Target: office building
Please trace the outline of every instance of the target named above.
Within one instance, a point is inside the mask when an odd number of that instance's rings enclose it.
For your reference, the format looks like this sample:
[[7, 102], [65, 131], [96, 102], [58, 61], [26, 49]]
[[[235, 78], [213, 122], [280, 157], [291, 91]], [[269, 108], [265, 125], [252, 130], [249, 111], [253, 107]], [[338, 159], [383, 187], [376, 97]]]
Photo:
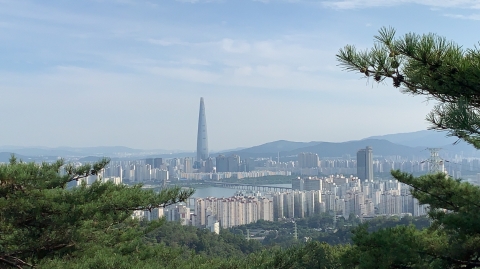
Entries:
[[153, 161], [153, 168], [157, 168], [160, 169], [163, 163], [163, 159], [161, 158], [154, 158]]
[[371, 147], [367, 147], [364, 149], [360, 149], [357, 153], [357, 177], [362, 180], [373, 180], [373, 160], [372, 149]]
[[216, 157], [216, 172], [228, 172], [228, 161], [227, 157], [223, 155], [220, 155]]

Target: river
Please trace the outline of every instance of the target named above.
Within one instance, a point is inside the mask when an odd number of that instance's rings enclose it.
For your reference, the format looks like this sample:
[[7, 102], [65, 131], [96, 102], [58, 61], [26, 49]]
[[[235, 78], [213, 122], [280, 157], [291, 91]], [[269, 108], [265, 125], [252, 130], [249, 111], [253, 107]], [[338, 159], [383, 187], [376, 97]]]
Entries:
[[[238, 189], [234, 189], [218, 187], [209, 187], [205, 188], [201, 188], [197, 189], [196, 190], [192, 197], [196, 198], [215, 197], [219, 198], [226, 197], [230, 197], [234, 195], [237, 191], [241, 191]], [[266, 184], [262, 186], [283, 187], [287, 187], [291, 188], [292, 184]]]

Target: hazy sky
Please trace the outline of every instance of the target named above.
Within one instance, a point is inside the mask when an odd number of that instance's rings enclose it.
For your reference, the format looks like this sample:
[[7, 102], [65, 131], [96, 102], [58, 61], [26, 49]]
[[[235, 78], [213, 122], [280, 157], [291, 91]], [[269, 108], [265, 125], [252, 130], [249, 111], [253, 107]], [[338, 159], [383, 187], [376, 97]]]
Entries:
[[373, 37], [381, 26], [394, 26], [400, 34], [408, 32], [424, 33], [433, 32], [454, 40], [465, 47], [473, 47], [480, 39], [480, 3], [472, 0], [443, 1], [437, 0], [353, 0], [337, 1], [289, 0], [238, 1], [192, 0], [85, 0], [79, 1], [37, 0], [0, 0], [0, 141], [0, 145], [41, 146], [75, 146], [122, 145], [136, 148], [195, 149], [199, 102], [200, 96], [205, 99], [210, 150], [250, 146], [281, 139], [297, 141], [342, 141], [360, 139], [368, 136], [426, 129], [425, 115], [433, 104], [427, 104], [423, 98], [404, 95], [389, 85], [379, 86], [361, 78], [358, 74], [344, 72], [337, 65], [335, 55], [345, 44], [354, 44], [363, 49], [373, 45]]

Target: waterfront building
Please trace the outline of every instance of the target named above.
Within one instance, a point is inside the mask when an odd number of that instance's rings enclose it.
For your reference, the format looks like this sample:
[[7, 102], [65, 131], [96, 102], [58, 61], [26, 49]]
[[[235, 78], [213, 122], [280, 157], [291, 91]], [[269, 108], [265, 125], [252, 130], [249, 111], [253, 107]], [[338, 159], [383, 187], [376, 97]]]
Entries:
[[299, 191], [303, 190], [304, 186], [304, 179], [299, 177], [292, 179], [292, 189], [295, 190], [301, 190]]
[[314, 177], [308, 177], [310, 178], [306, 178], [303, 183], [303, 190], [308, 191], [315, 191], [322, 190], [322, 181], [320, 178]]

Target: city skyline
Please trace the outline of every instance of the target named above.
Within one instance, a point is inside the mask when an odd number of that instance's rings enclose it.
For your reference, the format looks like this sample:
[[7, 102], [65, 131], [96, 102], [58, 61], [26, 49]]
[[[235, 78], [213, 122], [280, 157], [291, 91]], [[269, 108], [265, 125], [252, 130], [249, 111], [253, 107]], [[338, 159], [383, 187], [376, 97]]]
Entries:
[[[359, 139], [373, 135], [423, 130], [427, 128], [424, 117], [435, 103], [401, 94], [389, 84], [374, 84], [355, 74], [342, 72], [334, 56], [345, 44], [355, 44], [361, 49], [373, 46], [373, 37], [382, 26], [394, 26], [400, 35], [408, 32], [423, 33], [434, 32], [470, 49], [479, 39], [473, 35], [466, 35], [457, 29], [475, 29], [479, 23], [478, 6], [475, 1], [349, 1], [164, 1], [160, 2], [119, 0], [70, 2], [19, 0], [2, 0], [0, 4], [0, 46], [4, 52], [0, 68], [0, 106], [1, 122], [12, 131], [0, 133], [0, 145], [71, 147], [122, 145], [137, 148], [195, 149], [196, 120], [198, 99], [201, 95], [208, 100], [210, 149], [217, 150], [251, 146], [277, 140], [338, 142]], [[391, 17], [392, 13], [405, 15]]]
[[[196, 157], [197, 149], [177, 149], [171, 150], [154, 148], [138, 149], [122, 146], [107, 146], [85, 147], [67, 147], [22, 146], [12, 145], [0, 145], [0, 152], [11, 152], [22, 155], [53, 155], [57, 154], [64, 155], [80, 156], [95, 155], [102, 153], [107, 155], [116, 153], [133, 154], [141, 152], [145, 153], [154, 154], [189, 153], [193, 153]], [[453, 137], [446, 137], [444, 133], [430, 130], [424, 130], [415, 132], [381, 135], [341, 142], [336, 142], [336, 144], [359, 142], [361, 145], [363, 140], [373, 139], [378, 141], [385, 140], [391, 143], [412, 148], [419, 147], [433, 147], [446, 146], [448, 151], [453, 151], [457, 152], [461, 151], [472, 152], [474, 148], [464, 143], [454, 143], [458, 140]], [[322, 143], [333, 143], [326, 141], [311, 141], [307, 142], [297, 141], [280, 140], [276, 141], [269, 141], [260, 145], [255, 145], [252, 147], [239, 147], [228, 149], [217, 149], [209, 150], [209, 154], [222, 154], [222, 153], [254, 148], [257, 152], [261, 147], [263, 152], [272, 152], [279, 153], [272, 148], [280, 147], [279, 149], [285, 146], [292, 149], [313, 146]], [[48, 153], [52, 150], [57, 153]], [[356, 150], [350, 154], [355, 154]], [[388, 154], [394, 154], [394, 151]]]

